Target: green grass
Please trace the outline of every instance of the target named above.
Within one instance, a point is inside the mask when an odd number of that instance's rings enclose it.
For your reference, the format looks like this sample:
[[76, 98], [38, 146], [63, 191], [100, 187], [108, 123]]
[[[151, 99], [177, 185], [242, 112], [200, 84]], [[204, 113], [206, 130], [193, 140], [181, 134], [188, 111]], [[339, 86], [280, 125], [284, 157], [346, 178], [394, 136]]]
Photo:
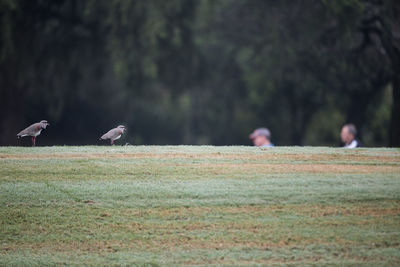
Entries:
[[356, 265], [375, 266], [379, 265], [396, 266], [400, 264], [400, 149], [368, 148], [351, 150], [320, 147], [279, 147], [268, 149], [248, 147], [179, 146], [66, 147], [0, 147], [0, 266], [119, 265], [256, 265], [261, 264], [302, 266], [323, 265], [349, 266]]

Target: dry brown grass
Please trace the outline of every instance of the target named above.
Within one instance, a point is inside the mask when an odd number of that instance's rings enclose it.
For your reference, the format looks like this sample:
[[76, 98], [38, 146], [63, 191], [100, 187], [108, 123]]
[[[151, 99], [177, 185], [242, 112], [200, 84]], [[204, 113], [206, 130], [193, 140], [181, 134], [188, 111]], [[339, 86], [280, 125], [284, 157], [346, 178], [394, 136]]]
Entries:
[[182, 159], [226, 159], [249, 160], [271, 160], [279, 162], [280, 161], [294, 161], [292, 162], [303, 161], [315, 162], [322, 161], [333, 161], [356, 162], [367, 163], [371, 162], [390, 163], [400, 163], [400, 157], [396, 156], [376, 156], [358, 155], [352, 154], [348, 155], [338, 154], [307, 154], [303, 155], [295, 154], [247, 154], [243, 153], [239, 154], [204, 153], [189, 154], [177, 153], [162, 154], [152, 153], [42, 153], [40, 154], [0, 154], [0, 158], [9, 159], [43, 159], [60, 158], [64, 159], [97, 158], [117, 158], [125, 159], [123, 158], [142, 159], [173, 159], [177, 158]]
[[[184, 154], [180, 153], [170, 154], [140, 153], [58, 153], [54, 154], [0, 154], [0, 158], [7, 159], [50, 159], [54, 158], [61, 159], [152, 159], [206, 159], [204, 163], [187, 162], [173, 163], [157, 163], [157, 168], [168, 167], [173, 167], [178, 169], [197, 170], [201, 172], [205, 171], [215, 175], [222, 174], [242, 173], [247, 174], [256, 173], [260, 174], [283, 173], [347, 173], [359, 173], [363, 174], [372, 173], [400, 173], [400, 157], [378, 156], [352, 155], [322, 154], [309, 154], [305, 155], [293, 154], [229, 154], [210, 153], [198, 154]], [[227, 159], [240, 161], [238, 163], [214, 162], [219, 159]], [[146, 165], [152, 166], [153, 164], [148, 162]], [[256, 164], [251, 162], [257, 160]]]

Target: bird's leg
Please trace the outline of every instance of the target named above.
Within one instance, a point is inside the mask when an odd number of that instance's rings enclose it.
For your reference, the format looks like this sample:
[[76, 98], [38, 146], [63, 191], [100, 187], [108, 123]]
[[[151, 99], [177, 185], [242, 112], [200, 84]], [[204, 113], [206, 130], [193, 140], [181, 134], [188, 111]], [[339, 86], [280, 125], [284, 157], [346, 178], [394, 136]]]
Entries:
[[34, 135], [32, 138], [32, 146], [35, 146], [36, 141], [36, 137]]
[[114, 145], [114, 141], [112, 139], [111, 141], [111, 145]]

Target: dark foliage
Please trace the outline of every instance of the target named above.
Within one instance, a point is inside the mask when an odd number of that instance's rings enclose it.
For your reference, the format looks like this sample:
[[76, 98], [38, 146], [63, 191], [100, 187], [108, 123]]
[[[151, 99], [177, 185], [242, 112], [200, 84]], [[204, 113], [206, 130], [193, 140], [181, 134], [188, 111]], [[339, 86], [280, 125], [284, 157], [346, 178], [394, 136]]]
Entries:
[[298, 0], [271, 1], [267, 0], [148, 0], [144, 1], [50, 0], [0, 0], [0, 145], [23, 145], [24, 141], [17, 141], [15, 133], [32, 123], [46, 119], [52, 124], [38, 141], [38, 145], [73, 144], [99, 144], [98, 137], [109, 129], [121, 124], [127, 125], [128, 131], [121, 143], [142, 144], [206, 144], [221, 145], [250, 144], [247, 136], [256, 127], [267, 126], [272, 132], [273, 142], [279, 145], [338, 145], [340, 127], [348, 121], [357, 124], [361, 138], [367, 146], [400, 146], [400, 43], [399, 2], [394, 0], [383, 1], [351, 0], [330, 1], [316, 0], [306, 2]]

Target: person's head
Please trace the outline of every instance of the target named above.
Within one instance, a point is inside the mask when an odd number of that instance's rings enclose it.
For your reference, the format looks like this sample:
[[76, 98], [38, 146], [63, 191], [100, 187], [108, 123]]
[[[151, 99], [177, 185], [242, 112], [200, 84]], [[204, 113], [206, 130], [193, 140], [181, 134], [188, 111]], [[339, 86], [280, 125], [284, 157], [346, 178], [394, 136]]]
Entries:
[[342, 142], [346, 144], [350, 144], [355, 138], [357, 133], [357, 130], [354, 124], [348, 123], [350, 124], [345, 124], [342, 128], [340, 135]]
[[253, 142], [254, 145], [257, 146], [269, 145], [270, 144], [271, 136], [270, 131], [266, 128], [259, 128], [253, 131], [249, 136], [249, 137]]

